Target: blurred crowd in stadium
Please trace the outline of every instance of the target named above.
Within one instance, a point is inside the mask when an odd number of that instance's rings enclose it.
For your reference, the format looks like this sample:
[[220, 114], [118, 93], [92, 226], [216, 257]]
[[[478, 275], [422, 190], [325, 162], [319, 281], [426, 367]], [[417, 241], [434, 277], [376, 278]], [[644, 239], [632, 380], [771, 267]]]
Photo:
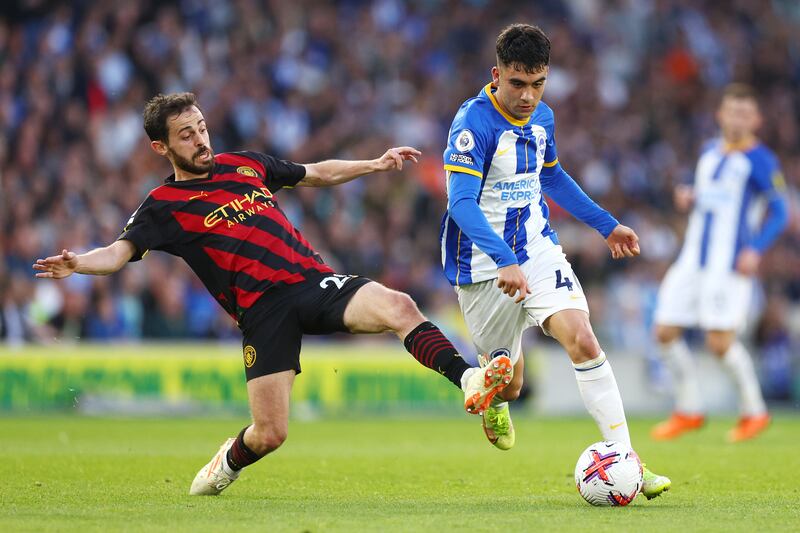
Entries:
[[791, 365], [791, 334], [800, 331], [800, 220], [797, 209], [800, 176], [800, 4], [791, 0], [647, 0], [492, 2], [485, 0], [278, 1], [234, 0], [55, 2], [29, 0], [0, 6], [0, 335], [5, 343], [154, 338], [215, 338], [235, 336], [232, 323], [182, 263], [158, 253], [110, 278], [75, 276], [62, 283], [34, 281], [31, 262], [66, 248], [81, 252], [113, 241], [146, 193], [170, 173], [168, 163], [151, 152], [140, 121], [144, 102], [157, 92], [194, 90], [208, 119], [214, 150], [256, 149], [297, 161], [376, 157], [392, 144], [414, 145], [425, 152], [421, 163], [394, 175], [368, 177], [332, 190], [285, 190], [278, 197], [283, 209], [338, 271], [367, 275], [411, 294], [429, 312], [443, 316], [454, 310], [455, 297], [439, 268], [438, 230], [445, 202], [441, 156], [451, 118], [463, 100], [477, 93], [488, 80], [497, 32], [515, 20], [541, 25], [554, 45], [545, 99], [555, 110], [560, 161], [588, 193], [641, 235], [642, 258], [614, 264], [601, 238], [554, 207], [554, 226], [589, 295], [599, 335], [620, 349], [649, 351], [649, 321], [658, 282], [677, 251], [686, 217], [672, 208], [672, 186], [690, 181], [701, 141], [715, 134], [714, 113], [722, 86], [734, 80], [751, 83], [759, 92], [765, 121], [760, 135], [780, 157], [793, 206], [791, 228], [762, 264], [763, 289], [756, 338], [773, 365]]

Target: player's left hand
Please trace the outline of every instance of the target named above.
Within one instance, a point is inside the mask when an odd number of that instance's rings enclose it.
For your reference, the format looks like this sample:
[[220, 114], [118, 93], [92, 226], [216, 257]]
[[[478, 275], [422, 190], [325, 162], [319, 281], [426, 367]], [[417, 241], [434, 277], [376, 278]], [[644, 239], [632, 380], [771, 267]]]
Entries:
[[736, 270], [741, 274], [747, 276], [753, 276], [757, 273], [761, 259], [761, 254], [756, 250], [752, 248], [744, 248], [738, 255], [736, 261]]
[[421, 155], [420, 151], [412, 147], [404, 146], [391, 148], [384, 153], [376, 162], [376, 171], [402, 170], [403, 166], [403, 161], [410, 160], [416, 163], [419, 162], [417, 158]]
[[608, 247], [611, 251], [613, 259], [620, 259], [624, 257], [632, 257], [640, 255], [639, 240], [635, 232], [629, 227], [619, 224], [614, 229], [606, 239]]

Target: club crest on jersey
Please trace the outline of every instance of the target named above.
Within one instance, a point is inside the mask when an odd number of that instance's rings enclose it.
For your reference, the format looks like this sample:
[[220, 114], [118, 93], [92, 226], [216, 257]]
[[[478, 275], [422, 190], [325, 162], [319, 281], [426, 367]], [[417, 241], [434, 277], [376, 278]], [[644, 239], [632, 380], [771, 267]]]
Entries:
[[458, 150], [463, 153], [471, 151], [475, 146], [475, 142], [473, 134], [470, 130], [466, 129], [461, 131], [456, 139], [455, 145]]
[[545, 154], [546, 144], [545, 138], [540, 136], [538, 139], [537, 148], [538, 154], [539, 152], [540, 157], [544, 157]]
[[257, 177], [257, 173], [256, 172], [252, 167], [246, 166], [239, 166], [236, 170], [237, 173], [251, 177]]
[[244, 349], [244, 363], [247, 368], [251, 368], [254, 364], [256, 360], [256, 351], [253, 346], [247, 345]]

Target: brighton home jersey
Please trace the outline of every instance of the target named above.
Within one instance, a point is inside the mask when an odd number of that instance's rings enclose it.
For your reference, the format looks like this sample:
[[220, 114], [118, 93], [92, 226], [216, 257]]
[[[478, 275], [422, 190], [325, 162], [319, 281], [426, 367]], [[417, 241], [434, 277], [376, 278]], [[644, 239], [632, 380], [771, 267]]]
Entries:
[[746, 149], [726, 149], [722, 140], [713, 140], [706, 145], [696, 167], [694, 188], [695, 204], [689, 220], [684, 244], [677, 262], [684, 266], [691, 266], [708, 271], [725, 272], [734, 269], [737, 255], [742, 248], [753, 247], [763, 252], [756, 239], [767, 202], [779, 194], [775, 186], [783, 183], [777, 160], [771, 151], [762, 144], [755, 144]]
[[[480, 190], [478, 204], [493, 231], [509, 245], [520, 265], [528, 261], [530, 248], [541, 239], [558, 240], [548, 221], [549, 209], [543, 196], [539, 176], [543, 167], [551, 167], [557, 165], [553, 111], [544, 103], [540, 101], [529, 120], [516, 120], [503, 111], [494, 96], [492, 87], [489, 83], [477, 96], [466, 101], [455, 115], [449, 134], [448, 146], [444, 153], [444, 167], [447, 172], [448, 192], [454, 179], [480, 179]], [[477, 246], [446, 212], [443, 219], [440, 238], [444, 271], [452, 285], [463, 285], [497, 278], [497, 266], [494, 260]]]

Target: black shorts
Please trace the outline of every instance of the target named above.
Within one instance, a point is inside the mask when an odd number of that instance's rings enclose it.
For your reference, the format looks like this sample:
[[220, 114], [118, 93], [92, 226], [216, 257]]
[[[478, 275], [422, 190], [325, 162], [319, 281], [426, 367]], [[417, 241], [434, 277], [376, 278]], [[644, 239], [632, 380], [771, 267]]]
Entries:
[[322, 273], [299, 283], [278, 287], [270, 290], [249, 309], [239, 324], [243, 334], [243, 352], [246, 377], [248, 381], [254, 378], [287, 370], [301, 371], [299, 356], [303, 334], [317, 335], [348, 331], [344, 324], [344, 312], [347, 305], [358, 289], [373, 280], [364, 277]]

